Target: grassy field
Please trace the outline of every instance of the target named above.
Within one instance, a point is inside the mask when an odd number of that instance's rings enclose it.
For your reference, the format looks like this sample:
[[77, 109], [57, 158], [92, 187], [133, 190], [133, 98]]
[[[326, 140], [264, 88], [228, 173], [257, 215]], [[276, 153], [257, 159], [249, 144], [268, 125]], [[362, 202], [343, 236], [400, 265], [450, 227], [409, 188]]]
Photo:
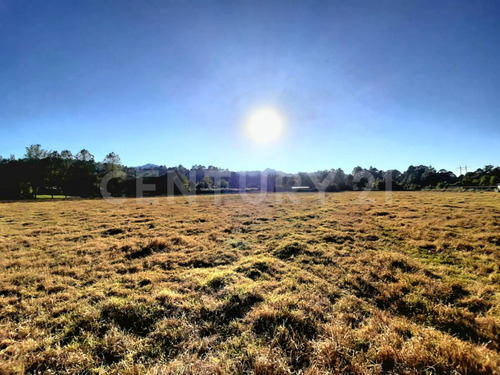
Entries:
[[0, 203], [0, 373], [121, 373], [223, 374], [232, 373], [276, 374], [298, 373], [311, 374], [425, 373], [500, 374], [500, 193], [395, 192], [388, 202], [383, 192], [360, 197], [358, 193], [327, 194], [322, 202], [315, 193], [253, 195], [249, 202], [239, 196], [199, 197], [191, 205], [182, 197], [154, 201], [129, 199], [115, 206], [103, 200], [52, 201]]

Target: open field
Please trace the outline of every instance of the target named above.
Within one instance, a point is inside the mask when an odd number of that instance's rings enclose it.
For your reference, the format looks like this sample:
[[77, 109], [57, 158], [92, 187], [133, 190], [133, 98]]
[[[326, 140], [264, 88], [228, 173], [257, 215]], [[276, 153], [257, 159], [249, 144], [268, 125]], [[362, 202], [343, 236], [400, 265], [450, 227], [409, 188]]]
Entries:
[[0, 203], [0, 373], [46, 372], [89, 373], [195, 373], [315, 374], [332, 373], [437, 373], [500, 374], [500, 193], [395, 192], [387, 203], [385, 193], [371, 193], [363, 198], [357, 193], [327, 194], [321, 203], [317, 194], [253, 195], [249, 202], [239, 196], [199, 197], [191, 205], [181, 196], [169, 204], [166, 198], [138, 201], [130, 198], [118, 206], [99, 200]]

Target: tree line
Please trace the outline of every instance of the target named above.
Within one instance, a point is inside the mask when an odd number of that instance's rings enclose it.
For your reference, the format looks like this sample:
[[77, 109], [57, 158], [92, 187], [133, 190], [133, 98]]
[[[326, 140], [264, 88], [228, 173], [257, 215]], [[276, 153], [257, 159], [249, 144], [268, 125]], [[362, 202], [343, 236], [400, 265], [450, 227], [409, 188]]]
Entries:
[[112, 151], [101, 162], [97, 162], [94, 157], [88, 150], [84, 149], [74, 154], [66, 149], [60, 152], [45, 150], [37, 143], [26, 148], [26, 154], [21, 158], [0, 158], [0, 199], [30, 199], [45, 195], [52, 196], [97, 197], [103, 196], [103, 182], [105, 178], [104, 190], [111, 196], [142, 196], [221, 192], [225, 193], [256, 190], [267, 191], [290, 191], [298, 188], [312, 190], [334, 191], [365, 190], [412, 190], [494, 186], [500, 183], [500, 168], [489, 165], [472, 172], [457, 176], [452, 172], [443, 169], [437, 170], [431, 166], [410, 166], [404, 173], [397, 170], [379, 170], [373, 167], [367, 168], [355, 167], [352, 172], [347, 174], [341, 168], [307, 173], [303, 172], [292, 174], [272, 170], [258, 171], [236, 172], [212, 166], [195, 165], [188, 169], [180, 165], [176, 167], [155, 166], [139, 167], [129, 167], [122, 165], [120, 157]]

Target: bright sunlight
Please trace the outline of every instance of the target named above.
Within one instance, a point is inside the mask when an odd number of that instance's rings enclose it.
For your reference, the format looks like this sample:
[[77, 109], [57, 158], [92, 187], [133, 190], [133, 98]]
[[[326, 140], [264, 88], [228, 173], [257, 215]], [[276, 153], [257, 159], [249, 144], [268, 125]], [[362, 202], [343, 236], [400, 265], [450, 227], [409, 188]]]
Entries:
[[255, 141], [261, 143], [268, 143], [277, 140], [283, 132], [283, 120], [280, 114], [275, 109], [269, 108], [262, 108], [252, 113], [247, 122], [246, 130], [249, 137]]

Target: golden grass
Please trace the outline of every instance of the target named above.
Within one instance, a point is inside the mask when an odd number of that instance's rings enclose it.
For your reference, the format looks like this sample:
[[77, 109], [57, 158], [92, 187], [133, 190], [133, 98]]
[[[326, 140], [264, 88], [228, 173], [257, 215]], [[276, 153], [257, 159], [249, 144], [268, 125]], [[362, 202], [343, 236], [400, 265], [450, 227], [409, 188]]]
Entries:
[[438, 373], [483, 374], [500, 373], [500, 195], [496, 193], [467, 193], [395, 192], [388, 202], [383, 192], [360, 197], [357, 193], [327, 194], [322, 202], [317, 194], [232, 196], [199, 197], [190, 205], [184, 197], [136, 200], [128, 198], [116, 206], [102, 200], [0, 203], [0, 373], [27, 373], [214, 374], [241, 373], [270, 374], [403, 373], [407, 374]]

